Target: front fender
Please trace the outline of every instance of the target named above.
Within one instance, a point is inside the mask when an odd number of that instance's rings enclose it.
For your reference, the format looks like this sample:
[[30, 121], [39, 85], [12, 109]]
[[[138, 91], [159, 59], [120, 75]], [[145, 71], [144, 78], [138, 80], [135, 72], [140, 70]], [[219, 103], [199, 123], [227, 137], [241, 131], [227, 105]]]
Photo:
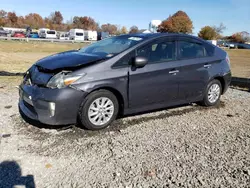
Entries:
[[101, 89], [110, 89], [111, 91], [113, 90], [117, 92], [122, 96], [124, 103], [124, 107], [126, 108], [128, 104], [127, 102], [128, 100], [127, 90], [128, 86], [128, 81], [127, 77], [120, 77], [122, 78], [117, 78], [102, 80], [88, 82], [79, 84], [72, 85], [70, 86], [76, 89], [88, 93], [90, 93], [96, 90]]

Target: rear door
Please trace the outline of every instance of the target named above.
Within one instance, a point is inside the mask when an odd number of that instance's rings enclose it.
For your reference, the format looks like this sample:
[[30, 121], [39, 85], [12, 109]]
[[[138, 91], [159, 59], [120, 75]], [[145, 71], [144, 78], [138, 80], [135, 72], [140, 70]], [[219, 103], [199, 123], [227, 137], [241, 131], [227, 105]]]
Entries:
[[175, 38], [165, 37], [166, 38], [156, 40], [136, 49], [136, 56], [140, 56], [148, 58], [148, 63], [145, 67], [134, 69], [132, 66], [129, 70], [129, 89], [128, 93], [129, 99], [129, 108], [138, 108], [155, 104], [162, 104], [171, 103], [177, 100], [178, 92], [178, 86], [179, 68], [176, 64], [176, 42]]
[[216, 62], [217, 63], [212, 56], [213, 52], [206, 50], [205, 44], [201, 41], [195, 39], [185, 38], [183, 37], [178, 40], [178, 62], [180, 67], [179, 84], [179, 98], [188, 102], [194, 102], [202, 99], [203, 93], [209, 79], [210, 75], [210, 71]]

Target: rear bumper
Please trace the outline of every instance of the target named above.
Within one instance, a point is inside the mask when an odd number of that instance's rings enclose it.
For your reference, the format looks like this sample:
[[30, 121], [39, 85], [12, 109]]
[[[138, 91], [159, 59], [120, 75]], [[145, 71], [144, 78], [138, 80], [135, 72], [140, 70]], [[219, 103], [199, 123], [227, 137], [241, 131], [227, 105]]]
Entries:
[[31, 119], [33, 119], [45, 124], [52, 125], [62, 125], [75, 124], [77, 121], [77, 116], [80, 105], [82, 101], [86, 94], [86, 93], [77, 90], [69, 87], [62, 89], [57, 89], [41, 88], [34, 86], [21, 85], [19, 91], [20, 98], [19, 99], [19, 110], [26, 116]]
[[228, 89], [230, 85], [232, 77], [231, 72], [229, 72], [223, 75], [224, 83], [225, 83], [224, 88], [222, 94], [224, 94]]

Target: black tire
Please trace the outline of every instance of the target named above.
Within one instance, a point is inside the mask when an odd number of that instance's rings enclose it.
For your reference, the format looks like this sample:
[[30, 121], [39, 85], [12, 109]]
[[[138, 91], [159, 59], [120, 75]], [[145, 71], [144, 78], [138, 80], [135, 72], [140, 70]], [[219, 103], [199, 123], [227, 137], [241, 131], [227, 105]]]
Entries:
[[[91, 93], [84, 99], [79, 110], [79, 116], [81, 125], [87, 129], [92, 130], [99, 130], [107, 127], [116, 119], [119, 109], [119, 104], [117, 99], [115, 95], [111, 92], [107, 90], [101, 89], [102, 90], [98, 90]], [[88, 110], [93, 101], [101, 97], [105, 97], [109, 99], [113, 102], [114, 106], [114, 112], [110, 120], [106, 123], [105, 124], [96, 126], [95, 124], [91, 123], [91, 122], [88, 117]]]
[[[222, 86], [220, 81], [216, 79], [215, 79], [211, 81], [210, 81], [206, 88], [203, 100], [199, 103], [202, 105], [207, 107], [214, 106], [218, 105], [220, 103], [220, 99], [222, 91]], [[210, 102], [208, 98], [209, 92], [210, 87], [213, 85], [216, 84], [219, 86], [220, 90], [219, 96], [217, 100], [214, 102]]]

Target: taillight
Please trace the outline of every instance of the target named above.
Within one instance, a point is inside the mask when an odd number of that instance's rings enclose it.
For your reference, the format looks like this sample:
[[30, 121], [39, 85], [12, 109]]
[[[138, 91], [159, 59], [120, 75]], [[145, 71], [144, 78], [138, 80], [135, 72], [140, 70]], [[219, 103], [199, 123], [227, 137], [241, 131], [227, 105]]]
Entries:
[[228, 54], [226, 57], [226, 61], [230, 67], [230, 60]]

